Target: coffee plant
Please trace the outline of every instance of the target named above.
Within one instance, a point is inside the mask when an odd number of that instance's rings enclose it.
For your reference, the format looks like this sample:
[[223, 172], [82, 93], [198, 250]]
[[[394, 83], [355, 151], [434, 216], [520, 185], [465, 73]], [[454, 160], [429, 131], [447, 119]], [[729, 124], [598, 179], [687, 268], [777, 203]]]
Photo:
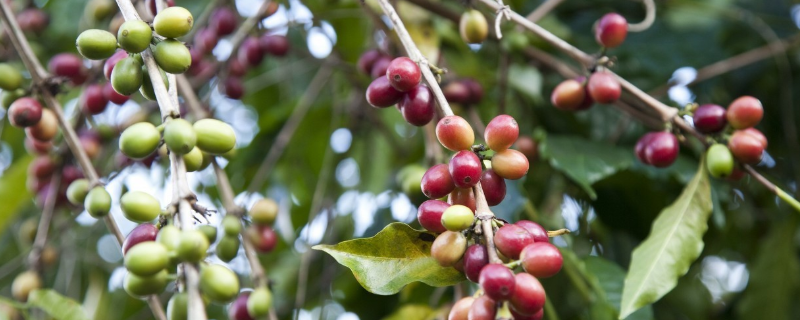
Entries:
[[0, 116], [0, 298], [0, 319], [233, 319], [403, 319], [407, 320], [652, 319], [797, 319], [800, 311], [792, 305], [800, 289], [797, 231], [799, 222], [800, 138], [793, 92], [797, 92], [799, 5], [769, 2], [616, 1], [388, 0], [281, 1], [165, 0], [0, 0]]

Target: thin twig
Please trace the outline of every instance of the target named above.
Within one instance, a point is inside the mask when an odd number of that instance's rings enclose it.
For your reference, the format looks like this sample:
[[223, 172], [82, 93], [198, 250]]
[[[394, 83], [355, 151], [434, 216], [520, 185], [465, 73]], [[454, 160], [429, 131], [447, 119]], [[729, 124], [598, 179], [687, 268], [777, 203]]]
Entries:
[[36, 235], [34, 239], [33, 246], [28, 257], [28, 262], [32, 269], [39, 271], [41, 271], [41, 254], [46, 244], [58, 194], [62, 178], [60, 167], [53, 175], [48, 190], [47, 196], [44, 202], [44, 207], [39, 222]]
[[640, 22], [632, 24], [628, 23], [628, 32], [641, 32], [646, 30], [650, 28], [655, 21], [656, 13], [656, 8], [654, 0], [642, 0], [645, 7], [646, 13], [645, 18]]
[[486, 243], [485, 244], [489, 257], [489, 263], [502, 263], [498, 256], [494, 240], [494, 234], [492, 222], [493, 222], [495, 216], [489, 207], [481, 186], [480, 181], [472, 188], [476, 198], [476, 217], [481, 225], [481, 231]]
[[536, 9], [526, 16], [526, 20], [527, 19], [532, 22], [536, 22], [538, 21], [552, 11], [556, 7], [565, 0], [546, 0], [536, 8]]

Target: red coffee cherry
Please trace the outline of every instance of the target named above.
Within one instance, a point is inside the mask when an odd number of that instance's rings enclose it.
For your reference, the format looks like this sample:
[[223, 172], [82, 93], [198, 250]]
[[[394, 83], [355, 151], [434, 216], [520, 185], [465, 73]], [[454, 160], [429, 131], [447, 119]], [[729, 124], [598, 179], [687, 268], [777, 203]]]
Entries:
[[519, 273], [515, 275], [515, 288], [510, 300], [511, 309], [522, 315], [532, 315], [540, 312], [544, 305], [546, 298], [545, 291], [540, 282], [533, 276], [527, 273]]
[[417, 216], [419, 222], [422, 227], [429, 231], [437, 233], [442, 233], [446, 231], [446, 229], [441, 222], [442, 213], [451, 205], [443, 201], [437, 200], [428, 200], [419, 205]]
[[512, 308], [510, 308], [510, 311], [512, 315], [514, 320], [540, 320], [543, 318], [543, 314], [544, 310], [542, 309], [541, 309], [537, 312], [531, 315], [524, 315], [517, 312]]
[[730, 138], [728, 142], [728, 147], [735, 158], [745, 164], [758, 164], [761, 160], [764, 149], [763, 141], [759, 139], [756, 135], [743, 131], [736, 131]]
[[25, 9], [18, 13], [17, 20], [21, 30], [25, 32], [29, 32], [37, 34], [41, 33], [48, 26], [49, 22], [49, 16], [43, 11], [37, 8], [29, 8]]
[[121, 60], [128, 57], [128, 53], [123, 50], [119, 50], [113, 55], [105, 61], [103, 66], [104, 74], [107, 80], [111, 80], [111, 74], [115, 65]]
[[[145, 0], [145, 4], [151, 15], [155, 16], [157, 13], [157, 6], [155, 0]], [[175, 5], [174, 0], [165, 0], [167, 7], [172, 7]]]
[[393, 87], [399, 91], [404, 92], [411, 90], [419, 85], [421, 78], [421, 72], [419, 66], [414, 61], [407, 57], [400, 57], [391, 61], [387, 68], [386, 75]]
[[122, 249], [123, 255], [131, 248], [136, 245], [143, 242], [151, 241], [155, 241], [159, 230], [155, 225], [149, 223], [145, 223], [139, 225], [132, 230], [127, 236], [123, 244]]
[[122, 95], [116, 92], [110, 82], [107, 82], [103, 87], [103, 95], [105, 99], [118, 105], [121, 105], [128, 101], [130, 97], [128, 96]]
[[485, 140], [489, 148], [497, 152], [505, 150], [509, 148], [516, 141], [519, 136], [519, 127], [515, 119], [508, 115], [498, 115], [487, 124], [484, 135]]
[[252, 36], [245, 39], [240, 48], [238, 54], [238, 58], [243, 62], [245, 62], [251, 66], [258, 66], [263, 60], [265, 54], [257, 37]]
[[635, 155], [639, 161], [645, 164], [650, 164], [647, 159], [645, 155], [645, 148], [649, 145], [650, 141], [656, 134], [655, 132], [650, 132], [641, 137], [637, 142], [635, 146]]
[[8, 110], [8, 117], [9, 121], [13, 126], [25, 128], [37, 124], [40, 120], [42, 116], [42, 105], [36, 100], [29, 97], [23, 97], [14, 101], [10, 106]]
[[93, 84], [86, 87], [84, 91], [81, 99], [83, 111], [87, 113], [92, 115], [96, 115], [101, 113], [105, 110], [108, 103], [108, 99], [104, 96], [103, 91], [103, 85]]
[[507, 149], [502, 151], [501, 151], [494, 154], [491, 161], [493, 170], [500, 176], [505, 179], [516, 180], [521, 178], [526, 175], [529, 169], [529, 163], [526, 157], [519, 151], [511, 149]]
[[533, 235], [535, 242], [549, 242], [549, 237], [546, 230], [542, 226], [537, 223], [527, 220], [520, 220], [514, 224], [526, 230]]
[[247, 70], [247, 65], [246, 67], [245, 63], [238, 59], [234, 59], [228, 64], [229, 70], [229, 75], [231, 76], [238, 77], [242, 77], [246, 74]]
[[519, 259], [521, 251], [528, 245], [529, 245], [535, 242], [533, 235], [523, 228], [513, 224], [507, 224], [498, 229], [493, 240], [498, 251], [508, 258], [516, 260]]
[[417, 85], [417, 86], [409, 90], [401, 100], [398, 105], [405, 120], [410, 124], [417, 126], [421, 126], [425, 125], [431, 121], [435, 114], [435, 104], [433, 94], [430, 88], [425, 85]]
[[475, 104], [479, 103], [482, 99], [484, 94], [484, 91], [480, 83], [473, 79], [467, 78], [460, 81], [465, 84], [469, 88], [470, 94], [469, 101], [465, 102], [468, 104]]
[[766, 149], [768, 145], [768, 141], [764, 134], [760, 131], [759, 130], [752, 127], [751, 127], [739, 131], [749, 134], [758, 140], [762, 145], [764, 149]]
[[274, 35], [266, 34], [260, 38], [262, 49], [265, 52], [271, 54], [275, 56], [282, 57], [286, 55], [289, 48], [289, 44], [288, 40], [285, 36], [279, 35]]
[[390, 85], [389, 80], [385, 77], [378, 77], [369, 85], [366, 91], [366, 98], [368, 102], [371, 105], [378, 108], [385, 108], [397, 104], [404, 97], [403, 93], [398, 91]]
[[693, 117], [694, 126], [699, 132], [708, 134], [709, 133], [716, 133], [721, 131], [727, 123], [726, 116], [726, 110], [721, 106], [713, 104], [706, 104], [698, 107], [695, 111]]
[[248, 313], [247, 304], [248, 299], [250, 295], [250, 292], [241, 292], [237, 298], [231, 303], [228, 309], [228, 313], [229, 319], [234, 320], [254, 320], [254, 318]]
[[29, 137], [25, 139], [25, 147], [29, 154], [37, 155], [47, 154], [51, 150], [53, 146], [52, 142], [48, 141], [41, 141], [33, 137]]
[[556, 274], [560, 271], [563, 264], [563, 258], [559, 250], [553, 245], [547, 242], [536, 242], [526, 246], [522, 251], [520, 255], [521, 265], [526, 272], [538, 278], [545, 278], [550, 277]]
[[626, 38], [628, 26], [626, 19], [617, 13], [608, 13], [601, 18], [597, 23], [595, 30], [595, 40], [601, 45], [607, 48], [613, 48], [622, 44]]
[[506, 194], [506, 187], [505, 180], [501, 177], [492, 169], [488, 169], [483, 172], [480, 179], [482, 189], [488, 205], [491, 206], [496, 206], [502, 202]]
[[[194, 41], [195, 47], [193, 51], [197, 50], [198, 52], [207, 53], [205, 54], [211, 53], [216, 46], [218, 42], [218, 36], [215, 30], [211, 28], [205, 28], [200, 30], [195, 34]], [[192, 59], [193, 63], [195, 59], [193, 54]]]
[[236, 99], [237, 100], [242, 98], [244, 94], [244, 86], [241, 79], [237, 77], [230, 76], [224, 80], [224, 85], [225, 91], [225, 95], [232, 99]]
[[453, 190], [448, 197], [448, 203], [452, 205], [456, 205], [456, 204], [465, 206], [469, 208], [474, 212], [476, 209], [476, 199], [472, 189], [470, 188], [458, 188], [458, 187]]
[[209, 26], [212, 30], [216, 31], [216, 34], [220, 36], [224, 36], [232, 34], [236, 29], [238, 23], [238, 19], [237, 14], [230, 9], [226, 7], [221, 7], [214, 10], [209, 21]]
[[477, 243], [468, 247], [463, 258], [464, 264], [464, 272], [468, 280], [478, 283], [481, 270], [489, 263], [488, 253], [484, 245]]
[[621, 94], [621, 87], [619, 82], [614, 75], [604, 72], [596, 72], [590, 76], [587, 85], [587, 89], [590, 96], [596, 102], [603, 104], [609, 104], [618, 100]]
[[475, 185], [479, 181], [482, 170], [480, 159], [472, 151], [462, 150], [455, 154], [451, 159], [449, 166], [450, 174], [456, 187], [461, 188], [470, 188]]
[[448, 316], [448, 320], [468, 320], [468, 314], [473, 303], [476, 299], [470, 296], [467, 296], [457, 301], [453, 306], [450, 311]]
[[520, 136], [512, 147], [521, 152], [528, 159], [529, 163], [535, 161], [538, 157], [538, 146], [537, 142], [530, 137], [526, 136]]
[[447, 164], [437, 164], [427, 170], [425, 174], [423, 175], [421, 183], [421, 190], [428, 198], [437, 199], [445, 196], [452, 192], [455, 188], [455, 184], [454, 184], [450, 174], [449, 169]]
[[55, 169], [55, 165], [52, 159], [47, 155], [37, 157], [29, 164], [28, 171], [29, 175], [38, 179], [41, 180], [47, 179], [51, 176]]
[[474, 142], [474, 131], [468, 122], [461, 117], [453, 115], [455, 116], [447, 116], [441, 119], [437, 124], [435, 132], [440, 143], [446, 148], [452, 151], [470, 150]]
[[472, 305], [468, 314], [468, 320], [494, 320], [497, 312], [496, 302], [487, 295], [483, 295], [475, 300]]
[[583, 85], [584, 93], [584, 99], [582, 103], [577, 107], [577, 111], [590, 109], [594, 104], [594, 101], [588, 91], [587, 85], [587, 78], [584, 76], [579, 76], [574, 79]]
[[759, 100], [751, 96], [742, 96], [733, 101], [729, 106], [726, 115], [728, 123], [735, 129], [743, 129], [752, 127], [759, 123], [763, 116], [763, 106]]
[[85, 68], [83, 65], [83, 60], [77, 55], [69, 53], [61, 53], [52, 57], [48, 64], [49, 71], [54, 75], [70, 78], [75, 85], [82, 84], [85, 80]]
[[569, 79], [560, 83], [553, 91], [551, 95], [551, 102], [556, 108], [567, 111], [575, 111], [580, 109], [586, 99], [587, 93], [583, 83], [573, 79]]
[[273, 250], [277, 243], [277, 235], [271, 227], [267, 226], [250, 226], [247, 231], [249, 239], [254, 246], [257, 251], [263, 253], [267, 253]]
[[446, 100], [451, 103], [456, 103], [465, 104], [470, 102], [471, 94], [470, 89], [467, 85], [460, 81], [452, 81], [443, 87], [442, 90]]
[[385, 56], [380, 57], [374, 62], [370, 71], [371, 78], [386, 77], [387, 70], [392, 61], [392, 58]]
[[375, 62], [380, 58], [383, 57], [382, 53], [376, 49], [372, 49], [362, 53], [357, 62], [357, 68], [362, 72], [369, 75]]
[[677, 158], [679, 151], [679, 144], [677, 138], [672, 134], [668, 132], [655, 132], [651, 137], [644, 149], [644, 156], [647, 164], [660, 168], [666, 167], [672, 164]]
[[515, 278], [513, 272], [508, 268], [502, 264], [496, 263], [492, 263], [485, 266], [482, 270], [479, 277], [479, 283], [485, 294], [489, 297], [497, 301], [505, 301], [512, 297], [515, 289]]

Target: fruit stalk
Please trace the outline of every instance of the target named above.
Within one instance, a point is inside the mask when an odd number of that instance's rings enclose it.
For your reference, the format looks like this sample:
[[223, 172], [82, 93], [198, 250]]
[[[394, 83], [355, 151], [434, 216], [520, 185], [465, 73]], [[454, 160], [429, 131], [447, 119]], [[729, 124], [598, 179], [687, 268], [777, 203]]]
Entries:
[[61, 184], [61, 170], [60, 165], [53, 175], [45, 201], [44, 206], [31, 251], [28, 257], [28, 262], [30, 267], [35, 270], [40, 271], [41, 267], [41, 254], [47, 241], [48, 234], [54, 211], [56, 200], [58, 193], [58, 189]]
[[490, 263], [502, 263], [498, 256], [494, 240], [494, 232], [492, 222], [495, 216], [493, 212], [490, 209], [487, 202], [480, 182], [478, 182], [473, 188], [473, 192], [475, 193], [476, 201], [476, 217], [480, 223], [483, 236], [486, 243], [485, 243]]
[[640, 22], [633, 24], [628, 23], [628, 32], [639, 32], [647, 30], [651, 27], [655, 20], [656, 9], [655, 5], [654, 0], [642, 0], [646, 11], [646, 15], [644, 19]]

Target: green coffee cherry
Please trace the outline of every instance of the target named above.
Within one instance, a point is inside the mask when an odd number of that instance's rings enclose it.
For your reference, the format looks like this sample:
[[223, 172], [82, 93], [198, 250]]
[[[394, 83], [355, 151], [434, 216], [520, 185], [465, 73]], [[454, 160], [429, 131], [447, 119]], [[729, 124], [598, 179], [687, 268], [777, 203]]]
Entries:
[[188, 318], [187, 309], [188, 311], [188, 294], [184, 292], [176, 292], [170, 299], [167, 306], [167, 312], [166, 310], [168, 320], [187, 320]]
[[270, 291], [267, 287], [259, 287], [252, 292], [248, 298], [247, 303], [247, 307], [248, 313], [251, 317], [256, 318], [263, 317], [267, 315], [272, 304], [272, 295]]
[[67, 198], [69, 202], [75, 205], [79, 205], [83, 203], [89, 191], [90, 184], [87, 179], [77, 179], [70, 184], [66, 191]]
[[277, 203], [271, 199], [268, 198], [259, 200], [253, 205], [248, 213], [250, 217], [252, 222], [259, 225], [272, 225], [276, 218], [278, 213], [279, 208]]
[[161, 243], [153, 241], [144, 241], [130, 248], [125, 255], [124, 260], [124, 265], [129, 272], [142, 277], [151, 276], [167, 268], [169, 264], [169, 255], [166, 247]]
[[209, 225], [200, 225], [195, 229], [203, 233], [210, 244], [215, 242], [217, 237], [217, 229], [215, 226]]
[[732, 154], [726, 145], [716, 143], [708, 148], [706, 156], [706, 166], [709, 173], [716, 178], [721, 178], [729, 176], [733, 172], [734, 164], [734, 160]]
[[459, 28], [460, 34], [463, 40], [468, 43], [480, 43], [485, 40], [488, 34], [488, 22], [480, 11], [474, 9], [470, 9], [462, 14], [459, 24]]
[[179, 242], [177, 253], [179, 258], [185, 261], [195, 263], [204, 259], [210, 243], [203, 232], [196, 230], [187, 230], [182, 232]]
[[461, 205], [452, 205], [445, 210], [442, 215], [441, 220], [442, 224], [447, 230], [452, 231], [461, 231], [466, 229], [470, 227], [473, 223], [475, 219], [471, 209], [465, 206]]
[[23, 272], [16, 276], [13, 281], [11, 287], [12, 296], [17, 300], [22, 302], [26, 302], [30, 293], [35, 290], [42, 288], [42, 282], [41, 278], [37, 272], [30, 270], [27, 271]]
[[[143, 80], [141, 88], [139, 90], [143, 97], [149, 100], [155, 101], [157, 100], [156, 96], [150, 76], [145, 67], [141, 70], [143, 71]], [[165, 87], [169, 88], [169, 82], [165, 72], [159, 68], [160, 73]]]
[[222, 223], [223, 229], [226, 235], [231, 236], [238, 236], [241, 231], [242, 225], [240, 220], [238, 217], [231, 215], [227, 215], [223, 218]]
[[22, 81], [22, 76], [19, 70], [12, 66], [8, 64], [4, 63], [0, 63], [0, 89], [3, 89], [5, 91], [12, 91], [17, 89], [21, 87]]
[[193, 126], [197, 135], [197, 146], [204, 152], [217, 155], [226, 153], [235, 147], [236, 139], [234, 131], [232, 127], [226, 123], [215, 119], [203, 119], [194, 123]]
[[221, 265], [215, 264], [210, 264], [202, 268], [200, 275], [200, 291], [213, 301], [220, 303], [226, 303], [232, 301], [238, 294], [240, 288], [239, 285], [239, 280], [236, 274], [229, 269]]
[[184, 155], [183, 156], [184, 164], [186, 168], [187, 172], [193, 172], [201, 170], [203, 163], [203, 154], [198, 147], [194, 147], [191, 151]]
[[16, 89], [18, 90], [8, 91], [2, 91], [2, 95], [0, 98], [2, 105], [3, 109], [8, 109], [13, 102], [22, 97], [25, 96], [25, 90], [23, 89]]
[[191, 65], [191, 55], [189, 51], [183, 43], [177, 40], [167, 39], [158, 43], [153, 51], [154, 58], [159, 66], [166, 72], [173, 74], [180, 74], [186, 72]]
[[126, 292], [135, 297], [141, 297], [149, 295], [156, 294], [163, 292], [169, 282], [169, 277], [166, 270], [161, 270], [158, 272], [149, 276], [140, 276], [129, 272], [125, 277], [123, 285]]
[[188, 33], [191, 29], [193, 25], [193, 18], [191, 13], [184, 8], [175, 6], [165, 9], [158, 13], [154, 19], [153, 24], [156, 33], [167, 38], [178, 38]]
[[165, 143], [171, 151], [181, 155], [187, 154], [194, 149], [196, 143], [197, 137], [191, 124], [187, 121], [183, 119], [173, 119], [166, 124], [164, 131], [164, 139]]
[[123, 195], [120, 200], [120, 206], [123, 212], [123, 215], [128, 219], [135, 222], [144, 222], [151, 221], [157, 217], [161, 212], [161, 207], [159, 201], [154, 197], [144, 192], [138, 191], [132, 191]]
[[131, 57], [127, 57], [117, 62], [112, 72], [110, 81], [114, 90], [120, 94], [125, 95], [131, 95], [141, 88], [143, 84], [144, 75], [143, 72], [142, 63], [136, 59]]
[[81, 33], [76, 40], [76, 45], [80, 54], [89, 59], [94, 60], [100, 60], [109, 58], [114, 54], [117, 48], [117, 41], [113, 34], [107, 31], [98, 29], [90, 29]]
[[166, 225], [160, 229], [156, 239], [156, 241], [164, 246], [170, 254], [177, 255], [177, 251], [181, 235], [181, 231], [173, 225]]
[[219, 259], [225, 262], [228, 262], [235, 258], [238, 254], [241, 242], [238, 236], [234, 236], [224, 235], [220, 240], [216, 247], [216, 254]]
[[111, 206], [112, 202], [111, 197], [107, 191], [101, 186], [98, 186], [89, 191], [86, 197], [85, 196], [84, 206], [86, 210], [92, 217], [97, 218], [101, 218], [106, 216], [110, 211]]
[[158, 130], [153, 124], [146, 122], [141, 122], [132, 125], [123, 131], [120, 137], [119, 144], [120, 150], [127, 156], [134, 159], [141, 159], [145, 158], [154, 152], [158, 147], [161, 136]]
[[147, 49], [150, 44], [152, 37], [152, 31], [150, 27], [146, 22], [139, 20], [131, 20], [123, 23], [120, 27], [117, 34], [118, 41], [121, 48], [130, 53], [139, 53]]

